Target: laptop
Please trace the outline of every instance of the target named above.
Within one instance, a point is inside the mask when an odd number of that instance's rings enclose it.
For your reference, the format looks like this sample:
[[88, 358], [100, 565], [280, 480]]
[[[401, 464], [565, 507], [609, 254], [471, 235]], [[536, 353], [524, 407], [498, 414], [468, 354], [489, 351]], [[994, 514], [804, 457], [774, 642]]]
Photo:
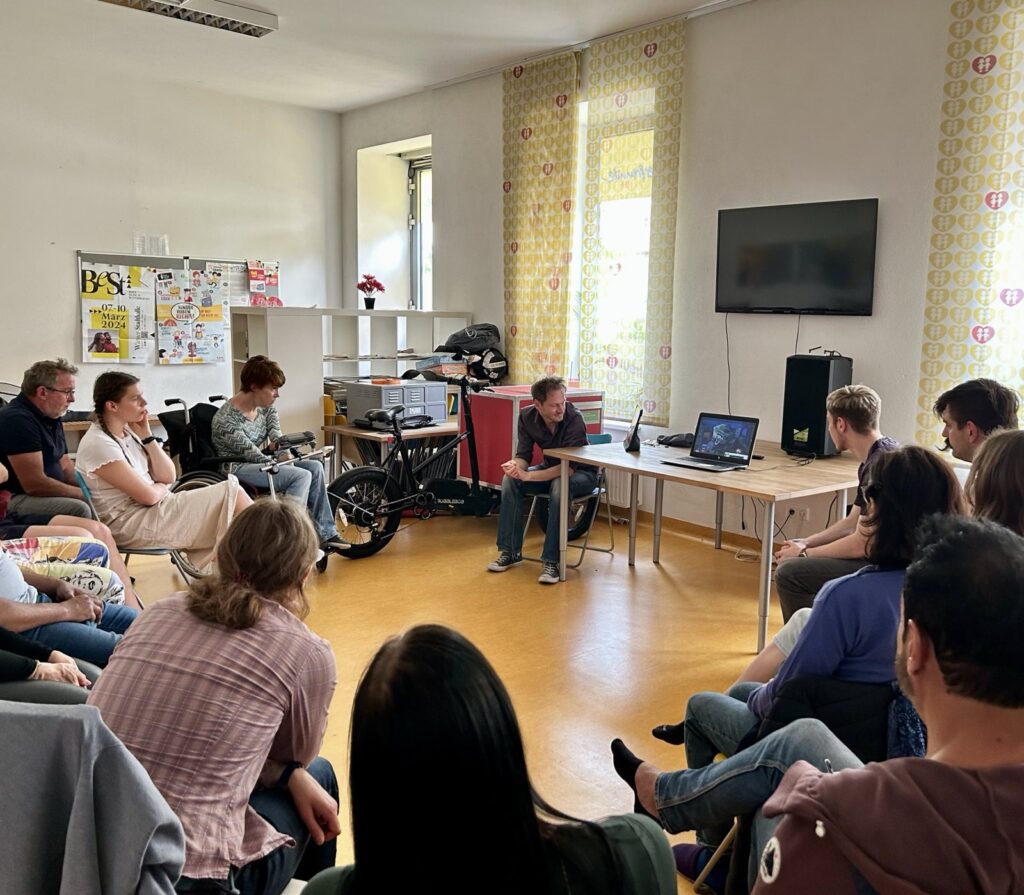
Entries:
[[747, 467], [751, 461], [759, 419], [701, 412], [699, 416], [690, 455], [682, 458], [660, 461], [667, 465], [693, 468], [714, 472], [720, 472]]

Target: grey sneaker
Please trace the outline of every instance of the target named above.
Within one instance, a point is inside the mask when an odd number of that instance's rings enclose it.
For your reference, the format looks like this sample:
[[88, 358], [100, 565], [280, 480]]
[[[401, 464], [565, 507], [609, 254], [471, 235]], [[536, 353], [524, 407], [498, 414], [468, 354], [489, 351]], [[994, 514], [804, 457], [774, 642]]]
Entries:
[[491, 562], [487, 567], [488, 571], [493, 572], [503, 572], [514, 566], [520, 565], [523, 561], [522, 554], [509, 551], [502, 551], [497, 559]]
[[542, 572], [537, 581], [543, 584], [555, 584], [560, 582], [560, 571], [558, 563], [554, 563], [544, 562]]

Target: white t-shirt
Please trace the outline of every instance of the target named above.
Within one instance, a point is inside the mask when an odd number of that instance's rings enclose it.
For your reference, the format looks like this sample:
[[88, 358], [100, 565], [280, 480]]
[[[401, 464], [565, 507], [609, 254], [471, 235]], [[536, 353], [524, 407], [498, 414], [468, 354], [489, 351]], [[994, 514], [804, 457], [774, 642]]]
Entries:
[[0, 598], [6, 599], [21, 603], [38, 603], [38, 590], [26, 582], [21, 570], [10, 555], [0, 545]]
[[76, 469], [84, 475], [100, 517], [116, 514], [117, 509], [127, 501], [134, 504], [133, 499], [119, 489], [107, 483], [96, 474], [96, 470], [109, 463], [119, 461], [126, 461], [147, 485], [155, 484], [149, 470], [149, 463], [145, 448], [137, 437], [131, 434], [124, 438], [112, 438], [98, 425], [93, 423], [81, 439], [76, 456]]

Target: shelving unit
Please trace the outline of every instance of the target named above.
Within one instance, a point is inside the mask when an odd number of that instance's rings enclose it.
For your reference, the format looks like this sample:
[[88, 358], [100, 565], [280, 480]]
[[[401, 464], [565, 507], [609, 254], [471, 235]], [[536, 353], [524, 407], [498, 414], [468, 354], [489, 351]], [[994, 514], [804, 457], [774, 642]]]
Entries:
[[298, 308], [231, 307], [231, 329], [232, 383], [236, 391], [240, 388], [239, 373], [247, 358], [261, 354], [269, 357], [282, 366], [287, 380], [276, 403], [284, 432], [311, 431], [319, 434], [323, 421], [321, 345], [324, 339], [324, 309]]
[[325, 374], [342, 378], [356, 378], [368, 376], [398, 376], [415, 365], [415, 361], [432, 355], [436, 346], [444, 342], [451, 333], [472, 323], [472, 314], [462, 311], [440, 311], [332, 309], [326, 312], [330, 317], [330, 341], [324, 356]]
[[277, 403], [284, 431], [321, 431], [323, 420], [323, 378], [353, 379], [371, 376], [398, 376], [415, 365], [415, 361], [434, 354], [434, 348], [453, 332], [472, 323], [472, 314], [461, 311], [370, 310], [290, 307], [275, 308], [231, 307], [231, 352], [234, 389], [238, 390], [240, 368], [249, 357], [262, 353], [280, 364], [288, 380]]

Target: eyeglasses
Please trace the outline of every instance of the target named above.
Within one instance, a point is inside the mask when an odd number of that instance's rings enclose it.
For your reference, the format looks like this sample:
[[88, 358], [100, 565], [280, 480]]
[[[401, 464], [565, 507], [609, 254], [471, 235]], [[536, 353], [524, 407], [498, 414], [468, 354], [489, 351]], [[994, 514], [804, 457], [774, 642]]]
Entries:
[[43, 386], [49, 391], [61, 393], [66, 396], [69, 400], [75, 397], [75, 388], [67, 389], [60, 389], [48, 387]]

